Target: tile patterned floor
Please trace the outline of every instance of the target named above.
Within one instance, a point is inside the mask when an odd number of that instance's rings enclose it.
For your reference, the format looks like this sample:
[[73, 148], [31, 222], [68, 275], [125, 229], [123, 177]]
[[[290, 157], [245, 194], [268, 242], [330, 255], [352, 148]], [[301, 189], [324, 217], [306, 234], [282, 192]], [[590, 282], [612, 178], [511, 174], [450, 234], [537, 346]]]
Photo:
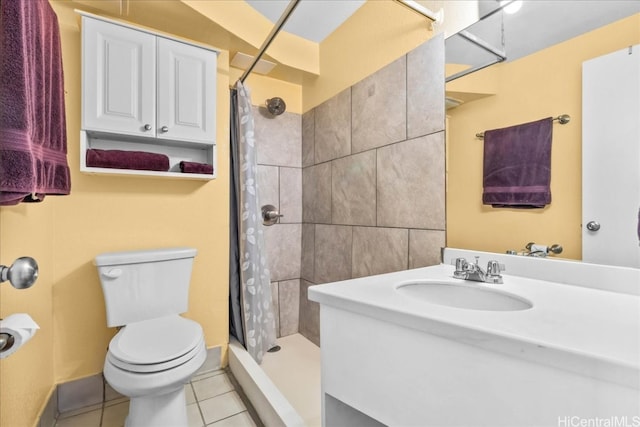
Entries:
[[[218, 370], [203, 373], [193, 377], [190, 383], [185, 385], [185, 389], [189, 422], [189, 427], [201, 427], [205, 426], [224, 427], [262, 427], [262, 425], [229, 372], [222, 370]], [[65, 413], [59, 415], [55, 427], [122, 427], [128, 412], [129, 400], [121, 396], [115, 396], [102, 405], [96, 405]]]

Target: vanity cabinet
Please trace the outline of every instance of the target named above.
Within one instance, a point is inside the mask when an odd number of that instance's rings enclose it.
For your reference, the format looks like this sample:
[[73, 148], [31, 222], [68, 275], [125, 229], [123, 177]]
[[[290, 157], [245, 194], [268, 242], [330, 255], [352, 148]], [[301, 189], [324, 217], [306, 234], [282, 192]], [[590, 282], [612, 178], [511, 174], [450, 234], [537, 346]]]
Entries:
[[[81, 170], [88, 172], [119, 173], [212, 179], [211, 175], [180, 174], [178, 165], [181, 160], [200, 162], [215, 165], [217, 52], [213, 50], [96, 17], [83, 15], [82, 20], [83, 55], [82, 72], [82, 136]], [[85, 152], [91, 148], [142, 151], [165, 154], [170, 158], [171, 172], [155, 172], [86, 167]]]
[[[320, 324], [323, 426], [490, 426], [494, 427], [587, 425], [586, 421], [611, 420], [611, 425], [640, 425], [640, 319], [638, 315], [640, 270], [576, 262], [444, 248], [440, 265], [313, 286], [308, 289], [308, 299], [320, 303]], [[513, 310], [474, 309], [448, 305], [443, 292], [434, 300], [400, 293], [400, 287], [411, 283], [471, 286], [475, 296], [467, 300], [478, 302], [492, 292], [500, 291], [530, 302], [533, 308]], [[503, 284], [465, 283], [454, 278], [451, 262], [460, 257], [471, 259], [478, 257], [481, 265], [495, 259], [507, 268]], [[459, 293], [449, 301], [459, 301]]]

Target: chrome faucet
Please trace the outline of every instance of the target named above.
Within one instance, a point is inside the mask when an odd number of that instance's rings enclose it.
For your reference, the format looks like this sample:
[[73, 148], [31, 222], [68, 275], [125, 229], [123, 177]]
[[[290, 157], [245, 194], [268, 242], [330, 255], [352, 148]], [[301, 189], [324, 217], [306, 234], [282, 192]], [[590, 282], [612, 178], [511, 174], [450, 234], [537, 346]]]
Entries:
[[479, 257], [475, 256], [475, 263], [470, 263], [464, 258], [457, 258], [455, 262], [454, 278], [473, 281], [497, 284], [503, 283], [503, 279], [500, 272], [505, 270], [504, 265], [498, 263], [498, 261], [489, 261], [488, 263], [486, 273], [478, 264]]

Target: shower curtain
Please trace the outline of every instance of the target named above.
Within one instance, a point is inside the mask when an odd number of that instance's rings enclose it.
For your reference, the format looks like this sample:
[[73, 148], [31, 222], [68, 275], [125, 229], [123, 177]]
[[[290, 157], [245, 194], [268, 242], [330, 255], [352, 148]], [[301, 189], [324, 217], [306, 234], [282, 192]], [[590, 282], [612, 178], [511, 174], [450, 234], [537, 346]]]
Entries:
[[254, 122], [251, 110], [249, 90], [239, 80], [231, 91], [231, 132], [230, 227], [230, 298], [229, 303], [230, 331], [257, 362], [261, 363], [264, 353], [276, 344], [275, 320], [272, 305], [270, 279], [263, 236], [257, 180], [257, 163], [254, 130]]

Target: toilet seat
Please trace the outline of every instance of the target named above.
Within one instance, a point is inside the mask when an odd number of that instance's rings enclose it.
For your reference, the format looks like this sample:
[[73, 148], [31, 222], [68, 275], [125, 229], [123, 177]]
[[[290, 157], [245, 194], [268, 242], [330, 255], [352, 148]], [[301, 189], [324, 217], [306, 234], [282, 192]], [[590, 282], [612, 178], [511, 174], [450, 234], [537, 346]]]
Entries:
[[147, 373], [157, 372], [173, 368], [185, 363], [194, 357], [204, 346], [204, 338], [201, 326], [197, 322], [175, 315], [133, 323], [120, 330], [110, 342], [107, 358], [112, 364], [121, 369], [132, 372]]

